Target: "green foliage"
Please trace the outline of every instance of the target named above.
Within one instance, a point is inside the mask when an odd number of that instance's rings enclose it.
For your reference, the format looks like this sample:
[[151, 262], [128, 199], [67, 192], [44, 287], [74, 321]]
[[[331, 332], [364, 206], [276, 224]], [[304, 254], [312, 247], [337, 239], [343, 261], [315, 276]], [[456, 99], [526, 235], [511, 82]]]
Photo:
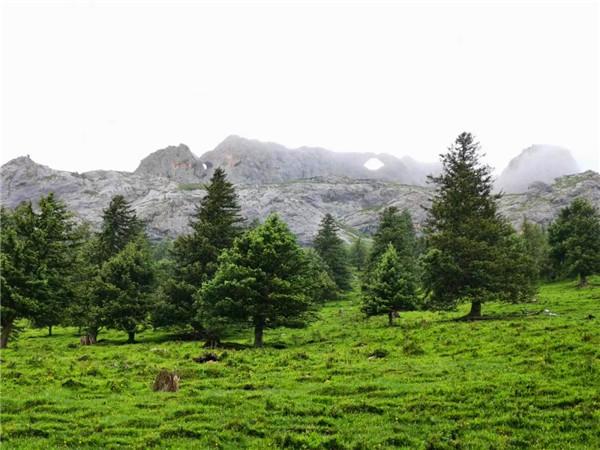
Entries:
[[326, 214], [321, 221], [320, 227], [313, 241], [313, 247], [326, 264], [329, 269], [329, 274], [340, 290], [348, 290], [351, 286], [351, 274], [348, 265], [348, 255], [343, 241], [338, 235], [339, 228], [331, 214]]
[[44, 265], [44, 290], [38, 294], [39, 307], [31, 318], [35, 326], [50, 328], [64, 322], [67, 308], [75, 299], [75, 293], [76, 287], [73, 282], [73, 274], [77, 268], [75, 256], [77, 248], [80, 244], [80, 233], [76, 228], [72, 219], [72, 214], [68, 212], [66, 206], [55, 198], [55, 194], [51, 193], [39, 200], [39, 213], [36, 220], [40, 247], [37, 251], [38, 263]]
[[380, 215], [378, 228], [373, 237], [373, 244], [369, 256], [369, 266], [376, 264], [381, 256], [386, 252], [389, 244], [392, 244], [399, 256], [412, 258], [416, 255], [416, 243], [417, 241], [413, 223], [410, 213], [405, 209], [401, 214], [397, 207], [391, 206], [384, 209]]
[[415, 309], [417, 297], [417, 281], [414, 270], [411, 266], [415, 259], [408, 256], [399, 256], [393, 244], [389, 243], [386, 251], [382, 254], [371, 272], [367, 283], [363, 285], [363, 302], [362, 311], [368, 316], [388, 314], [389, 325], [393, 325], [393, 319], [397, 312]]
[[437, 187], [429, 212], [426, 227], [429, 251], [424, 258], [425, 265], [424, 284], [430, 295], [428, 305], [433, 308], [452, 308], [462, 301], [472, 302], [471, 316], [481, 315], [481, 303], [491, 299], [515, 302], [529, 300], [535, 292], [535, 274], [533, 261], [525, 252], [523, 244], [516, 236], [513, 229], [497, 212], [497, 200], [501, 197], [492, 193], [493, 187], [490, 168], [479, 163], [479, 145], [470, 133], [462, 133], [442, 157], [443, 171], [441, 175], [429, 178]]
[[349, 254], [350, 261], [353, 266], [359, 271], [363, 271], [366, 265], [369, 253], [369, 250], [363, 239], [359, 235], [352, 243], [350, 247]]
[[598, 210], [591, 205], [586, 199], [578, 198], [573, 201], [571, 205], [561, 210], [558, 218], [549, 226], [549, 241], [552, 248], [551, 255], [559, 272], [566, 275], [579, 276], [582, 285], [586, 284], [588, 276], [600, 272], [600, 216]]
[[192, 234], [181, 236], [175, 240], [172, 251], [174, 263], [172, 276], [163, 282], [160, 289], [161, 293], [153, 318], [153, 323], [157, 326], [191, 326], [197, 331], [203, 327], [197, 319], [194, 304], [194, 295], [203, 283], [211, 279], [218, 267], [218, 258], [222, 251], [230, 247], [236, 237], [242, 233], [243, 219], [240, 214], [240, 208], [234, 186], [228, 181], [224, 170], [218, 167], [214, 172], [210, 182], [206, 187], [207, 194], [202, 200], [190, 222]]
[[548, 281], [555, 278], [550, 257], [550, 246], [548, 240], [548, 234], [540, 225], [524, 220], [521, 229], [521, 237], [524, 243], [525, 251], [532, 259], [534, 264], [536, 279]]
[[102, 219], [102, 227], [97, 239], [96, 262], [101, 264], [124, 249], [127, 244], [137, 238], [138, 235], [143, 232], [144, 226], [142, 222], [137, 218], [135, 211], [122, 195], [115, 195], [112, 199], [107, 209], [103, 210]]
[[[51, 338], [42, 330], [26, 329], [17, 343], [2, 351], [2, 449], [100, 449], [104, 448], [159, 449], [237, 448], [258, 449], [280, 448], [395, 449], [557, 449], [586, 450], [600, 448], [599, 396], [600, 372], [598, 319], [600, 315], [600, 277], [590, 277], [588, 287], [578, 289], [572, 281], [542, 285], [537, 304], [486, 303], [486, 314], [492, 319], [475, 322], [452, 321], [469, 310], [465, 305], [453, 313], [420, 311], [405, 312], [396, 327], [384, 327], [385, 317], [363, 318], [357, 291], [348, 293], [342, 300], [324, 304], [317, 321], [302, 329], [279, 328], [271, 330], [264, 349], [251, 349], [253, 335], [247, 328], [229, 334], [227, 350], [217, 349], [218, 363], [199, 364], [192, 359], [203, 354], [196, 341], [176, 340], [165, 331], [148, 329], [138, 334], [136, 346], [120, 345], [123, 333], [108, 329], [100, 346], [79, 346], [75, 328], [56, 327]], [[149, 387], [162, 367], [175, 371], [181, 376], [179, 393], [155, 393]], [[523, 314], [523, 309], [532, 312], [548, 309], [557, 315]]]
[[71, 279], [75, 268], [74, 249], [78, 244], [73, 222], [64, 204], [56, 199], [52, 193], [39, 200], [40, 213], [35, 213], [30, 202], [23, 203], [12, 212], [2, 208], [2, 251], [1, 262], [2, 304], [1, 308], [2, 340], [1, 346], [6, 346], [9, 336], [14, 329], [16, 320], [23, 318], [29, 319], [37, 326], [50, 328], [64, 320], [66, 306], [74, 297], [74, 286]]
[[139, 327], [145, 324], [151, 305], [151, 290], [153, 286], [154, 276], [150, 258], [148, 244], [142, 236], [128, 244], [123, 250], [103, 264], [93, 287], [93, 295], [103, 307], [103, 325], [127, 332], [129, 336], [129, 342], [133, 342]]
[[219, 267], [213, 279], [203, 285], [197, 297], [199, 314], [207, 329], [213, 327], [219, 319], [225, 319], [230, 322], [252, 326], [255, 331], [255, 346], [262, 346], [263, 329], [285, 325], [298, 324], [306, 320], [313, 302], [311, 296], [314, 286], [307, 290], [308, 283], [313, 281], [308, 279], [306, 256], [287, 226], [277, 215], [270, 215], [263, 224], [235, 240], [231, 249], [225, 251], [219, 260]]
[[304, 249], [306, 264], [306, 271], [305, 278], [307, 283], [305, 287], [307, 295], [312, 299], [315, 304], [334, 300], [338, 298], [338, 291], [337, 286], [330, 276], [327, 265], [315, 250], [310, 248]]

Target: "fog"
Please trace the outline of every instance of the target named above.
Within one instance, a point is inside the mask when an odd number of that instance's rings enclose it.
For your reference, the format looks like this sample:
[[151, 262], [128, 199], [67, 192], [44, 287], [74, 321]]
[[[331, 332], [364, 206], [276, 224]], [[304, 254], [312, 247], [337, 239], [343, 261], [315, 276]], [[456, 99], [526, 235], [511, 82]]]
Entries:
[[523, 149], [539, 142], [571, 149], [581, 168], [599, 170], [599, 79], [598, 7], [596, 2], [417, 3], [238, 3], [135, 1], [44, 2], [10, 1], [2, 2], [2, 162], [27, 153], [36, 161], [59, 169], [78, 171], [97, 169], [134, 170], [143, 157], [155, 150], [184, 142], [197, 156], [215, 147], [230, 134], [280, 143], [288, 147], [317, 146], [337, 151], [388, 153], [400, 157], [407, 155], [419, 161], [435, 161], [461, 130], [475, 132], [487, 155], [485, 161], [500, 170]]

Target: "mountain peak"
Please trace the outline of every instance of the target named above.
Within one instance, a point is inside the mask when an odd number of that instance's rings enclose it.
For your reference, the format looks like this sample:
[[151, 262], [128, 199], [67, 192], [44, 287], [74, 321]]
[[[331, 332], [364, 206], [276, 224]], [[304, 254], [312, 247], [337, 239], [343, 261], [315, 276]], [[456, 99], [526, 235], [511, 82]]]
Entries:
[[200, 182], [207, 175], [205, 167], [191, 151], [187, 145], [183, 144], [176, 146], [171, 146], [155, 151], [143, 159], [134, 173], [143, 176], [155, 176], [164, 177], [180, 183], [193, 183]]

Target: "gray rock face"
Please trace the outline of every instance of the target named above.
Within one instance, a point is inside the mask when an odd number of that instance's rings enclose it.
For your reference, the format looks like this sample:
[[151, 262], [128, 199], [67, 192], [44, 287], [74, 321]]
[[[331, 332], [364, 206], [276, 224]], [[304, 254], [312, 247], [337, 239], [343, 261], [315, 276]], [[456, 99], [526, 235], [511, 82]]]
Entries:
[[525, 192], [532, 183], [537, 182], [552, 183], [555, 178], [565, 175], [577, 173], [579, 170], [577, 163], [571, 154], [569, 150], [560, 147], [547, 145], [534, 145], [522, 151], [520, 155], [512, 159], [507, 167], [505, 168], [496, 182], [496, 187], [508, 193]]
[[[234, 183], [255, 184], [278, 183], [321, 176], [326, 177], [346, 176], [351, 178], [388, 180], [410, 184], [424, 185], [427, 174], [439, 172], [439, 164], [424, 164], [409, 158], [400, 159], [388, 154], [364, 153], [338, 153], [321, 148], [305, 147], [290, 149], [278, 144], [251, 140], [236, 136], [229, 136], [213, 150], [205, 153], [198, 158], [194, 157], [187, 147], [182, 145], [157, 151], [143, 160], [135, 173], [159, 175], [181, 182], [189, 183], [198, 182], [210, 176], [215, 168], [220, 166], [227, 170], [229, 177]], [[372, 158], [379, 159], [384, 165], [377, 170], [369, 170], [363, 165]]]
[[186, 145], [182, 144], [178, 146], [171, 146], [153, 153], [143, 159], [134, 173], [143, 177], [163, 177], [181, 183], [198, 183], [206, 178], [208, 166], [197, 158], [195, 156]]
[[[205, 193], [199, 184], [181, 184], [196, 180], [194, 171], [182, 177], [169, 171], [171, 166], [167, 163], [165, 175], [158, 173], [163, 164], [141, 164], [135, 173], [111, 171], [94, 171], [81, 174], [55, 170], [35, 163], [28, 158], [21, 157], [6, 163], [1, 169], [1, 180], [2, 205], [13, 207], [25, 200], [37, 201], [41, 196], [54, 191], [80, 219], [98, 227], [103, 209], [107, 207], [113, 195], [122, 194], [130, 201], [140, 217], [146, 221], [149, 235], [155, 239], [174, 237], [189, 231], [188, 222], [196, 206]], [[346, 240], [359, 233], [369, 234], [376, 230], [378, 214], [384, 207], [393, 205], [411, 212], [417, 229], [421, 228], [426, 213], [422, 206], [427, 206], [432, 192], [430, 187], [409, 185], [383, 180], [349, 178], [329, 176], [269, 184], [237, 184], [243, 214], [249, 219], [263, 219], [271, 212], [278, 212], [297, 235], [301, 243], [310, 244], [323, 214], [330, 213], [340, 222]], [[562, 177], [552, 184], [536, 183], [526, 193], [505, 195], [500, 203], [501, 211], [517, 228], [524, 218], [546, 226], [557, 214], [559, 210], [577, 197], [584, 197], [600, 208], [600, 174], [591, 171]]]

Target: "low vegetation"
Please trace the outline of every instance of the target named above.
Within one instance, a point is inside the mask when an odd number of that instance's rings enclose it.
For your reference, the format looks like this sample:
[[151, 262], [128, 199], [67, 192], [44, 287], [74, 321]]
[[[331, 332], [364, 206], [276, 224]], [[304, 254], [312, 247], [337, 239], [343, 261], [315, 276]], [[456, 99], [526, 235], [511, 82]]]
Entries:
[[[150, 448], [173, 449], [196, 448], [413, 448], [539, 448], [600, 448], [600, 277], [592, 277], [587, 288], [576, 288], [576, 281], [543, 285], [534, 304], [485, 303], [488, 320], [467, 322], [451, 320], [464, 314], [468, 307], [452, 313], [404, 312], [392, 328], [383, 315], [365, 320], [355, 291], [321, 309], [320, 318], [307, 329], [280, 328], [266, 332], [264, 349], [252, 349], [252, 330], [233, 335], [215, 354], [218, 362], [196, 363], [193, 358], [209, 353], [198, 342], [177, 340], [164, 332], [143, 331], [137, 338], [138, 344], [125, 344], [126, 336], [113, 330], [102, 334], [98, 345], [80, 346], [76, 328], [57, 328], [51, 338], [42, 330], [26, 330], [2, 355], [2, 440], [5, 448]], [[173, 371], [181, 378], [179, 392], [153, 392], [153, 383], [162, 368]]]

